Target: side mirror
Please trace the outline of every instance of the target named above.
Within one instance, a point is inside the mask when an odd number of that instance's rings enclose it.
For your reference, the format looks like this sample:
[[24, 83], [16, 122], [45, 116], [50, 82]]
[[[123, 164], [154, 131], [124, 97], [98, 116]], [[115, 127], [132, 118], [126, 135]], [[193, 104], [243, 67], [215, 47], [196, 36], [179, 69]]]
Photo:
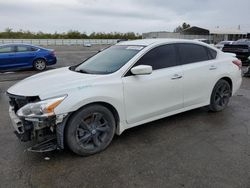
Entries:
[[153, 70], [152, 67], [153, 66], [145, 65], [140, 65], [135, 67], [134, 67], [131, 69], [131, 73], [134, 75], [146, 75], [151, 74]]
[[250, 56], [249, 55], [248, 60], [250, 60]]

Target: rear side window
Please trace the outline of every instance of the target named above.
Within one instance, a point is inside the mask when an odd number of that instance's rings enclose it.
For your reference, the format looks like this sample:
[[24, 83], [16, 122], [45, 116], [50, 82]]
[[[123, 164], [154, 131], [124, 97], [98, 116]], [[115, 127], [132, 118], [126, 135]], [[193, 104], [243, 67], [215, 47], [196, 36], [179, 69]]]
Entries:
[[4, 47], [0, 47], [0, 53], [10, 53], [14, 52], [13, 47], [11, 46], [6, 46]]
[[209, 59], [211, 60], [216, 58], [217, 56], [217, 52], [214, 50], [210, 48], [207, 48], [209, 55]]
[[174, 45], [168, 44], [170, 45], [165, 45], [157, 47], [153, 49], [144, 55], [135, 65], [135, 66], [140, 65], [148, 65], [152, 66], [153, 70], [155, 70], [169, 67], [176, 66], [177, 64], [176, 53], [176, 49]]
[[17, 52], [26, 52], [30, 51], [30, 48], [26, 46], [17, 46]]
[[212, 58], [212, 54], [210, 58], [209, 55], [209, 53], [207, 48], [203, 46], [195, 44], [177, 44], [179, 52], [181, 62], [183, 63], [181, 64], [186, 64], [198, 62], [210, 60]]

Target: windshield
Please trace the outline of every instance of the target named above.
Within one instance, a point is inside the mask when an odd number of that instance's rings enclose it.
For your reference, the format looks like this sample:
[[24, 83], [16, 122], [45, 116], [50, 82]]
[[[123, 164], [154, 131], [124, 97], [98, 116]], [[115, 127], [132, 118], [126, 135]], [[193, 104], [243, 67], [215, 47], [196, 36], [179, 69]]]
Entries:
[[89, 59], [88, 59], [76, 68], [75, 71], [84, 73], [93, 74], [109, 74], [114, 72], [118, 70], [137, 54], [139, 51], [143, 49], [143, 46], [130, 46], [120, 45], [116, 45], [111, 47], [110, 47], [105, 50], [100, 52]]
[[221, 41], [223, 42], [219, 42], [218, 44], [225, 45], [226, 44], [230, 44], [230, 41]]

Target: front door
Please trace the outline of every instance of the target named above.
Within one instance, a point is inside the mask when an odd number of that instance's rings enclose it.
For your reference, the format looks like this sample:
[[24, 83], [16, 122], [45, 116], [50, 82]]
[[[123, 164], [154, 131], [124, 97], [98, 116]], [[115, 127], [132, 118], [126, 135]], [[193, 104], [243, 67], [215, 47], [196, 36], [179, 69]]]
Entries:
[[178, 66], [176, 56], [176, 49], [174, 45], [164, 45], [155, 48], [151, 50], [142, 57], [134, 66], [141, 65], [148, 65], [152, 66], [153, 70], [152, 74], [148, 75], [133, 75], [129, 73], [123, 77], [124, 96], [124, 100], [127, 119], [127, 123], [131, 124], [146, 120], [178, 110], [183, 108], [183, 102], [182, 79], [182, 71], [181, 66]]
[[33, 61], [33, 60], [35, 57], [36, 56], [35, 52], [31, 51], [31, 48], [29, 46], [25, 46], [19, 45], [21, 46], [17, 46], [16, 51], [16, 60], [18, 65], [21, 66], [27, 66], [32, 65]]
[[0, 70], [8, 69], [14, 67], [15, 67], [16, 60], [15, 57], [14, 47], [12, 46], [4, 46], [0, 47]]

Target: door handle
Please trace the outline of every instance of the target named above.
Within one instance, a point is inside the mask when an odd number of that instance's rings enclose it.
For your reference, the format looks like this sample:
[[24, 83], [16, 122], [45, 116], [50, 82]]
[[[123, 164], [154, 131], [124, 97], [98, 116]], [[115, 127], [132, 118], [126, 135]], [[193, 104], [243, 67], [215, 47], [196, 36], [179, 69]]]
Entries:
[[217, 68], [217, 67], [213, 65], [211, 66], [210, 66], [209, 70], [216, 70]]
[[178, 74], [174, 74], [173, 77], [171, 77], [172, 80], [181, 79], [182, 77], [182, 76]]

